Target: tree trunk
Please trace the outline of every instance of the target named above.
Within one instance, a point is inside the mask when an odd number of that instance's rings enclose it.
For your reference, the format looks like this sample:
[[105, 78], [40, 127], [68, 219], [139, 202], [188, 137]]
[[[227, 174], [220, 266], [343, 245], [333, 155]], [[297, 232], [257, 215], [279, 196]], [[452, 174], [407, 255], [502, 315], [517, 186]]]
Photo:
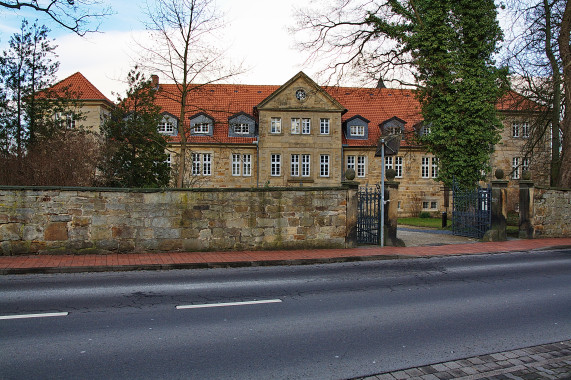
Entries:
[[569, 0], [566, 5], [561, 24], [560, 34], [558, 40], [559, 48], [563, 66], [564, 103], [565, 111], [561, 126], [563, 133], [561, 159], [561, 164], [559, 174], [559, 179], [557, 185], [564, 188], [571, 188], [571, 48], [570, 44], [571, 28], [571, 5]]

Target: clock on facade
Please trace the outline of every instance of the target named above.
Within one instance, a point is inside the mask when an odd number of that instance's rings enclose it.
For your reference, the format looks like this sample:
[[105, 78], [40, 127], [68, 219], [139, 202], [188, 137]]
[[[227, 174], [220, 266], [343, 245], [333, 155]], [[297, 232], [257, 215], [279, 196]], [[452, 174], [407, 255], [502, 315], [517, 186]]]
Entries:
[[302, 101], [306, 99], [306, 92], [302, 89], [298, 89], [296, 92], [296, 98], [300, 101]]

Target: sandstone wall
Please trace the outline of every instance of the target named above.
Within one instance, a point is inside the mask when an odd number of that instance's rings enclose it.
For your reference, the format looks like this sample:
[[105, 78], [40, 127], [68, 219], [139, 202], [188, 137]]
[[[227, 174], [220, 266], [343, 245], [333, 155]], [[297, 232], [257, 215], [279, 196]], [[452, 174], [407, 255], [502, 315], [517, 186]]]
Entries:
[[3, 255], [34, 254], [90, 253], [169, 251], [188, 251], [344, 247], [353, 245], [350, 231], [354, 231], [356, 220], [356, 191], [345, 187], [332, 188], [276, 189], [219, 189], [172, 191], [120, 191], [116, 189], [71, 189], [0, 188], [0, 251]]
[[534, 207], [532, 223], [536, 237], [571, 237], [571, 190], [552, 189], [542, 188], [535, 188], [533, 194], [534, 202], [533, 209]]

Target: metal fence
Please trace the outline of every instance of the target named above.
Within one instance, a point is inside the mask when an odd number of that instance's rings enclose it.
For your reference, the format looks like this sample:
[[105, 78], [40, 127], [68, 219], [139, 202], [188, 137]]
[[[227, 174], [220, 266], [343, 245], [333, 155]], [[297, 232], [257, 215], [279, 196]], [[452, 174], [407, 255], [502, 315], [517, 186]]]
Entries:
[[381, 190], [379, 185], [375, 186], [376, 187], [363, 186], [359, 188], [358, 195], [358, 207], [357, 230], [357, 242], [360, 244], [380, 244], [381, 228]]
[[454, 185], [453, 188], [453, 197], [452, 230], [454, 235], [481, 238], [484, 236], [485, 232], [489, 230], [491, 226], [491, 208], [492, 194], [490, 185], [486, 188], [478, 187], [466, 190], [461, 189]]

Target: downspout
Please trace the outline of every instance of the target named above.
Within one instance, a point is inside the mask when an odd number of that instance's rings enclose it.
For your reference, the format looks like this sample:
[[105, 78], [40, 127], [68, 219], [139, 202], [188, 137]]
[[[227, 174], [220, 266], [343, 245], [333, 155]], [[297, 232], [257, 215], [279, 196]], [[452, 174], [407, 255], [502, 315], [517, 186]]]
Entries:
[[260, 172], [259, 165], [259, 142], [258, 138], [253, 142], [256, 146], [256, 186], [258, 189], [259, 185], [259, 170]]

